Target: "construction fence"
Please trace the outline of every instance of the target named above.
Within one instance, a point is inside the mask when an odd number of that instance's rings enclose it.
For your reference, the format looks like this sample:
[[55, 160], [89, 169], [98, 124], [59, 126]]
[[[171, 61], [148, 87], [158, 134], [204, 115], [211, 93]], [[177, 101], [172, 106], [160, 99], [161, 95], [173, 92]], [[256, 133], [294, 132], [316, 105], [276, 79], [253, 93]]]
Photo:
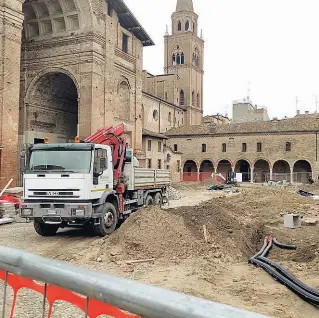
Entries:
[[[210, 318], [214, 317], [233, 318], [261, 318], [265, 316], [202, 299], [139, 283], [91, 271], [87, 269], [45, 258], [18, 250], [4, 247], [0, 247], [0, 279], [3, 283], [0, 289], [0, 296], [2, 300], [2, 317], [14, 317], [16, 307], [21, 299], [19, 295], [21, 291], [27, 289], [40, 295], [40, 305], [30, 297], [23, 297], [24, 304], [22, 313], [15, 317], [51, 317], [54, 312], [54, 304], [59, 301], [63, 301], [71, 305], [71, 311], [62, 313], [59, 317], [88, 317], [93, 318], [100, 317], [129, 318], [170, 318]], [[34, 314], [37, 307], [42, 315]], [[79, 309], [82, 314], [77, 313], [75, 309]], [[29, 307], [27, 304], [25, 300], [29, 301]], [[29, 308], [31, 314], [27, 313]]]

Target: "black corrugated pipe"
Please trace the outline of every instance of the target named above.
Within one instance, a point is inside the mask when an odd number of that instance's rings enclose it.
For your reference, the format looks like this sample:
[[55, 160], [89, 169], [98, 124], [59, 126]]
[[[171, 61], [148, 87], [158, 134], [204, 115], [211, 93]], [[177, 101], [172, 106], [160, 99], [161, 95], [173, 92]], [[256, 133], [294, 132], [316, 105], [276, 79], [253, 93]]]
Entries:
[[319, 291], [316, 290], [308, 286], [296, 278], [290, 273], [280, 265], [266, 257], [272, 247], [273, 244], [278, 247], [284, 249], [295, 250], [297, 246], [291, 245], [283, 244], [279, 242], [274, 238], [270, 237], [266, 237], [262, 248], [259, 252], [249, 259], [249, 263], [251, 263], [263, 269], [278, 281], [284, 285], [300, 297], [310, 303], [316, 306], [319, 306]]

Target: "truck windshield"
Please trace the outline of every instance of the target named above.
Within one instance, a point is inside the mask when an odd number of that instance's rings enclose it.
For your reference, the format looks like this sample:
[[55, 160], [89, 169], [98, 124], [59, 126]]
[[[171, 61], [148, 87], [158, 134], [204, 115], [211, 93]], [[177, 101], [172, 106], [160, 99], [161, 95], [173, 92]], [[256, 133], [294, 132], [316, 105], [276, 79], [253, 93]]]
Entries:
[[43, 172], [52, 173], [60, 172], [79, 173], [89, 173], [91, 164], [91, 151], [85, 150], [35, 150], [31, 152], [29, 164], [27, 169], [27, 173]]

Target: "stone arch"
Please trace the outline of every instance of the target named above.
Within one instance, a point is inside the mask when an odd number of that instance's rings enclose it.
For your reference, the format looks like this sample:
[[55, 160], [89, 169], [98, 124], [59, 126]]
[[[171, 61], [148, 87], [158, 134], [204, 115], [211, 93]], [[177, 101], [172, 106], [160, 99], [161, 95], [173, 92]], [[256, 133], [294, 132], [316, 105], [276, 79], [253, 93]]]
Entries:
[[282, 181], [285, 180], [289, 182], [291, 182], [291, 167], [289, 162], [285, 160], [277, 160], [273, 165], [273, 179], [278, 181]]
[[131, 116], [130, 115], [130, 98], [131, 92], [129, 82], [126, 78], [122, 77], [121, 77], [118, 83], [117, 91], [118, 99], [118, 103], [117, 108], [115, 112], [118, 118], [122, 120], [129, 121]]
[[183, 167], [183, 181], [191, 181], [195, 182], [198, 181], [198, 165], [196, 161], [192, 159], [189, 159], [185, 161]]
[[271, 164], [267, 159], [259, 158], [261, 159], [257, 159], [254, 163], [254, 182], [258, 183], [262, 183], [265, 182], [270, 179], [270, 170]]
[[235, 172], [238, 173], [242, 173], [242, 181], [245, 182], [250, 182], [251, 180], [251, 163], [246, 159], [240, 159], [236, 161], [235, 166]]
[[306, 159], [302, 159], [296, 161], [293, 166], [293, 180], [294, 182], [303, 183], [308, 183], [309, 179], [309, 177], [312, 177], [312, 174], [313, 172], [311, 163], [307, 160]]
[[27, 87], [26, 92], [25, 98], [26, 102], [28, 102], [34, 93], [35, 88], [36, 90], [36, 85], [39, 80], [44, 76], [47, 74], [54, 73], [61, 73], [66, 75], [71, 78], [77, 89], [78, 95], [78, 99], [80, 99], [80, 95], [81, 91], [80, 91], [78, 82], [76, 78], [73, 74], [73, 73], [66, 69], [62, 68], [53, 67], [49, 67], [49, 68], [42, 69], [41, 71], [36, 74]]
[[227, 159], [221, 159], [223, 160], [219, 160], [217, 166], [217, 173], [221, 173], [224, 177], [227, 177], [228, 172], [232, 170], [232, 164], [231, 160]]
[[26, 103], [25, 108], [23, 131], [27, 143], [43, 142], [44, 137], [49, 137], [52, 142], [66, 142], [73, 141], [78, 131], [78, 105], [79, 97], [78, 88], [75, 80], [66, 71], [60, 72], [51, 69], [50, 71], [42, 72], [35, 77], [28, 88], [25, 101]]
[[214, 173], [214, 165], [211, 159], [205, 159], [201, 161], [200, 166], [199, 173], [200, 171], [200, 181], [204, 181], [204, 180], [212, 178], [212, 174]]

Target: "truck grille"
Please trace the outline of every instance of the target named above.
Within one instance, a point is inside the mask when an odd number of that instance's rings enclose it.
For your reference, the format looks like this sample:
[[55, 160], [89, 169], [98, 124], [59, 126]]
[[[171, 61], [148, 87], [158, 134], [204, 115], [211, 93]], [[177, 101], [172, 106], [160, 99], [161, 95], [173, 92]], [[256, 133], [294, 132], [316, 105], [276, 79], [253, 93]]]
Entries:
[[79, 197], [78, 193], [75, 193], [81, 191], [78, 189], [66, 189], [68, 190], [62, 189], [30, 189], [31, 194], [28, 196], [31, 197], [52, 198], [77, 198]]

